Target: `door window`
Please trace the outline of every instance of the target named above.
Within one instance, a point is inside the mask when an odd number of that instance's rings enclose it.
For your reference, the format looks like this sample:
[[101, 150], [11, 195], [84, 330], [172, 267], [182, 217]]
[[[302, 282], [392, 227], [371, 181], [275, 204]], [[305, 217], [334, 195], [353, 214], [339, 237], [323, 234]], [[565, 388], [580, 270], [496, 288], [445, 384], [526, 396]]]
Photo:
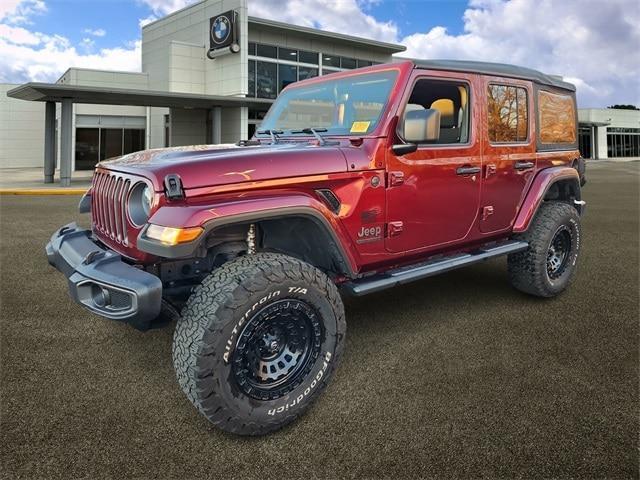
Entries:
[[468, 85], [460, 82], [445, 81], [428, 79], [417, 80], [405, 110], [434, 109], [440, 111], [440, 134], [436, 144], [463, 144], [469, 141], [469, 123], [470, 113]]
[[525, 142], [528, 137], [528, 112], [527, 93], [525, 88], [503, 85], [493, 84], [488, 86], [488, 124], [489, 140], [493, 143], [514, 143]]

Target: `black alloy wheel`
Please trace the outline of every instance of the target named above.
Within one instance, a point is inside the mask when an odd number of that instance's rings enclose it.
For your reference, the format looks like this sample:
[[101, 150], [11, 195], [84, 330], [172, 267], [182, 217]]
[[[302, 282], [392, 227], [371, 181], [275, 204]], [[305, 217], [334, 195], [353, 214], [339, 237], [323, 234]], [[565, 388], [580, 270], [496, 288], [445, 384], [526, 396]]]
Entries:
[[550, 279], [554, 280], [558, 278], [562, 275], [566, 268], [570, 254], [572, 244], [571, 231], [566, 225], [561, 225], [554, 235], [550, 244], [547, 255], [547, 273]]
[[239, 387], [246, 395], [259, 400], [274, 400], [282, 397], [297, 387], [305, 377], [320, 354], [320, 349], [323, 332], [322, 325], [315, 310], [304, 301], [293, 299], [283, 299], [263, 308], [248, 321], [238, 339], [238, 344], [231, 359], [233, 376]]

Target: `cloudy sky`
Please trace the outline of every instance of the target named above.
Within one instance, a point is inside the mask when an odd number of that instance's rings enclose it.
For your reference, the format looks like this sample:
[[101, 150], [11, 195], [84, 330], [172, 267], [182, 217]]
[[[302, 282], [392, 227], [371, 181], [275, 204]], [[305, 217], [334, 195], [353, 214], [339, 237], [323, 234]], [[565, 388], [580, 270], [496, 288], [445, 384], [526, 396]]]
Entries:
[[[249, 0], [249, 11], [251, 15], [386, 41], [404, 44], [407, 48], [406, 56], [421, 58], [449, 58], [483, 60], [518, 64], [561, 75], [578, 86], [578, 101], [581, 107], [602, 107], [617, 103], [630, 103], [640, 106], [640, 4], [639, 0]], [[192, 3], [190, 0], [0, 0], [0, 82], [54, 81], [70, 66], [106, 69], [140, 71], [140, 25]]]

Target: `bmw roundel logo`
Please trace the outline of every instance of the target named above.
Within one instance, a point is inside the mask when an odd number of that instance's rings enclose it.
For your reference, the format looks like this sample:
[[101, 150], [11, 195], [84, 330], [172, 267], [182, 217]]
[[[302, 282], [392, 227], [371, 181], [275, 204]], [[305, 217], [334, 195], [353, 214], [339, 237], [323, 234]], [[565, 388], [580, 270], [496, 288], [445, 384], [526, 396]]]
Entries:
[[228, 39], [231, 33], [231, 23], [229, 19], [225, 16], [218, 16], [213, 22], [211, 29], [211, 37], [213, 42], [217, 44], [221, 44], [225, 43]]

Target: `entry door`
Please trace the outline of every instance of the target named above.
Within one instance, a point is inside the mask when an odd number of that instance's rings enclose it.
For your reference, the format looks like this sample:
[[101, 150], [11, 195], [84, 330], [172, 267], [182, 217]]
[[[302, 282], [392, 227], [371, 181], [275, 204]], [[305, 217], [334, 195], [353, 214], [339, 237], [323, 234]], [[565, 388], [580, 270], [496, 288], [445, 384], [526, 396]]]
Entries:
[[487, 130], [485, 135], [484, 152], [485, 168], [481, 202], [480, 231], [484, 233], [498, 232], [509, 228], [515, 220], [520, 205], [534, 175], [536, 164], [536, 150], [532, 125], [533, 100], [530, 83], [496, 78], [487, 80], [484, 94], [486, 98], [486, 120]]
[[412, 87], [398, 113], [401, 120], [405, 109], [435, 109], [441, 112], [440, 139], [435, 143], [419, 145], [417, 151], [404, 155], [389, 154], [387, 165], [387, 228], [386, 247], [388, 251], [397, 252], [425, 249], [435, 249], [462, 241], [468, 236], [478, 213], [480, 194], [482, 161], [480, 139], [472, 127], [476, 122], [478, 108], [474, 85], [475, 76], [462, 74], [454, 80], [446, 78], [441, 72], [417, 72]]

